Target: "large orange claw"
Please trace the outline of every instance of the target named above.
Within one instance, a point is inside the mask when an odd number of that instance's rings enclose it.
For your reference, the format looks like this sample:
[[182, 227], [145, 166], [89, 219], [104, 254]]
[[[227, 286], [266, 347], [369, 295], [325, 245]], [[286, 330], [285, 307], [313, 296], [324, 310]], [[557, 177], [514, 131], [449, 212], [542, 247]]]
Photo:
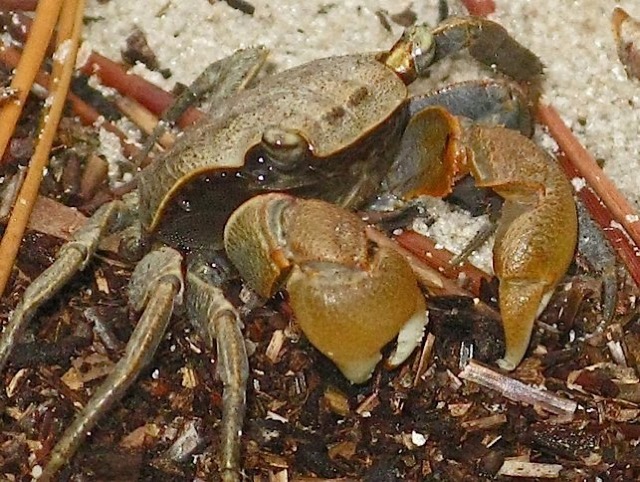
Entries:
[[380, 349], [403, 331], [401, 338], [410, 342], [399, 348], [392, 361], [395, 366], [406, 359], [420, 340], [426, 319], [424, 299], [411, 268], [401, 255], [390, 249], [372, 245], [365, 236], [365, 223], [353, 214], [327, 202], [315, 200], [304, 200], [287, 195], [273, 193], [252, 198], [236, 210], [225, 227], [225, 249], [247, 283], [263, 296], [268, 298], [281, 287], [288, 291], [291, 305], [301, 328], [311, 343], [335, 363], [345, 376], [353, 383], [361, 383], [367, 380], [381, 357]]
[[465, 143], [468, 148], [468, 166], [478, 185], [494, 189], [505, 201], [494, 247], [494, 270], [500, 281], [500, 308], [506, 339], [506, 352], [499, 364], [503, 369], [513, 370], [522, 359], [528, 346], [535, 319], [546, 305], [552, 292], [566, 272], [572, 259], [577, 240], [577, 214], [570, 184], [554, 160], [530, 140], [514, 131], [500, 127], [486, 127], [474, 126], [468, 130]]
[[471, 172], [478, 186], [491, 188], [505, 199], [494, 248], [494, 270], [500, 281], [500, 307], [506, 339], [506, 354], [499, 364], [508, 371], [514, 369], [522, 359], [528, 346], [535, 318], [544, 308], [551, 294], [570, 264], [577, 241], [577, 215], [570, 184], [554, 160], [529, 139], [516, 131], [502, 127], [488, 127], [473, 125], [465, 129], [458, 119], [439, 106], [424, 108], [412, 117], [401, 143], [399, 160], [386, 182], [395, 194], [406, 197], [422, 194], [441, 196], [448, 194], [454, 181], [462, 175]]

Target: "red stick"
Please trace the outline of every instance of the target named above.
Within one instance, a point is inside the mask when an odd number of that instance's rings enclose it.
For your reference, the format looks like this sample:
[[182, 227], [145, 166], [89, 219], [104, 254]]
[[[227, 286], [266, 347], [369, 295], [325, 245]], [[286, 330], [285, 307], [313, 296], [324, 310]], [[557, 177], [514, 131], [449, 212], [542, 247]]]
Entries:
[[[85, 102], [79, 97], [70, 91], [67, 96], [67, 101], [71, 106], [73, 111], [81, 120], [86, 125], [92, 125], [96, 123], [101, 116], [99, 112]], [[127, 157], [132, 158], [137, 154], [138, 150], [129, 140], [125, 134], [113, 124], [104, 120], [101, 124], [105, 129], [117, 135], [121, 141], [124, 153]], [[21, 54], [18, 50], [12, 47], [8, 47], [0, 51], [0, 62], [12, 68], [16, 67]], [[36, 83], [48, 90], [51, 79], [48, 74], [41, 71], [36, 75]]]
[[[598, 197], [596, 193], [590, 186], [584, 186], [577, 194], [585, 205], [591, 216], [600, 227], [603, 233], [627, 268], [635, 283], [640, 287], [640, 249], [633, 242], [625, 231], [621, 227], [617, 227], [612, 214]], [[561, 153], [556, 157], [568, 178], [582, 177], [576, 167], [566, 154]]]
[[460, 278], [461, 274], [465, 280], [464, 287], [476, 296], [479, 294], [481, 281], [484, 277], [487, 281], [491, 276], [467, 262], [460, 265], [451, 265], [450, 260], [454, 257], [452, 253], [442, 248], [437, 248], [433, 240], [413, 231], [404, 231], [394, 238], [400, 245], [408, 250], [418, 257], [428, 265], [435, 269], [447, 278], [455, 280]]
[[[127, 72], [124, 67], [97, 53], [92, 52], [87, 61], [80, 70], [87, 75], [97, 74], [104, 84], [117, 90], [122, 94], [134, 99], [159, 117], [174, 101], [174, 96], [139, 76]], [[189, 108], [177, 123], [183, 128], [192, 124], [204, 116], [196, 108]]]
[[0, 10], [30, 11], [35, 11], [38, 1], [36, 0], [0, 0]]
[[557, 112], [553, 107], [545, 105], [539, 105], [537, 114], [540, 121], [548, 127], [550, 133], [556, 141], [563, 152], [567, 155], [576, 171], [585, 179], [590, 187], [594, 190], [610, 211], [613, 218], [624, 227], [628, 235], [632, 238], [636, 245], [640, 246], [640, 221], [636, 212], [627, 199], [621, 194], [613, 183], [605, 174], [590, 154], [581, 144], [562, 120]]
[[462, 2], [467, 9], [471, 15], [482, 16], [486, 16], [490, 14], [494, 13], [496, 8], [494, 0], [464, 0]]

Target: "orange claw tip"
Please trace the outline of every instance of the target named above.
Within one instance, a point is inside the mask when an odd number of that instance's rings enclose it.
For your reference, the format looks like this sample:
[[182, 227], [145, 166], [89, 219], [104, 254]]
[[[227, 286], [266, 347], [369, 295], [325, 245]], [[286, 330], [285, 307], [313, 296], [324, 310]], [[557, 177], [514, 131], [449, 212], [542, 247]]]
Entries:
[[512, 371], [519, 365], [527, 351], [536, 318], [544, 309], [548, 303], [555, 284], [550, 287], [547, 283], [528, 280], [501, 280], [499, 290], [501, 315], [505, 337], [506, 348], [504, 357], [496, 362], [505, 371]]

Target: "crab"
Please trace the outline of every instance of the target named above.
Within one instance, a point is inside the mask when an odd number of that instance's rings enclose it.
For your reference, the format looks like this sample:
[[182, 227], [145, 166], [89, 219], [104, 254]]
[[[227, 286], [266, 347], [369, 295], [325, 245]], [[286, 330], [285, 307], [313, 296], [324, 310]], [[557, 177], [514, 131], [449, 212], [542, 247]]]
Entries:
[[[500, 25], [480, 18], [450, 18], [434, 29], [422, 25], [409, 28], [388, 52], [327, 57], [275, 75], [248, 89], [246, 85], [266, 56], [265, 49], [248, 49], [215, 66], [219, 78], [228, 78], [220, 103], [207, 119], [188, 131], [171, 150], [153, 161], [137, 178], [137, 191], [102, 206], [60, 251], [57, 260], [27, 288], [0, 340], [0, 369], [34, 312], [88, 264], [105, 234], [121, 232], [126, 253], [144, 253], [133, 273], [128, 294], [131, 307], [142, 314], [121, 359], [55, 446], [40, 480], [50, 480], [72, 456], [101, 416], [119, 399], [154, 354], [175, 307], [182, 306], [208, 342], [217, 344], [218, 370], [224, 385], [219, 466], [222, 480], [235, 481], [241, 478], [240, 438], [244, 418], [248, 360], [239, 312], [223, 295], [224, 274], [212, 265], [223, 248], [247, 284], [265, 299], [286, 288], [296, 318], [309, 340], [354, 383], [366, 382], [381, 357], [379, 350], [397, 336], [401, 342], [389, 363], [394, 367], [402, 363], [418, 343], [426, 318], [425, 299], [407, 261], [392, 250], [372, 244], [365, 235], [366, 224], [349, 210], [365, 205], [383, 187], [388, 193], [405, 198], [425, 194], [443, 196], [459, 176], [470, 171], [479, 185], [494, 188], [506, 201], [495, 244], [494, 265], [500, 284], [500, 302], [507, 347], [501, 366], [512, 370], [522, 359], [528, 344], [534, 319], [571, 262], [576, 236], [576, 215], [570, 186], [551, 158], [521, 133], [531, 131], [526, 99], [508, 83], [467, 84], [412, 99], [406, 86], [427, 72], [431, 64], [455, 51], [468, 48], [472, 56], [518, 80], [535, 79], [542, 71], [536, 56], [512, 39]], [[255, 60], [243, 71], [233, 67], [238, 58]], [[500, 126], [483, 125], [488, 119]]]

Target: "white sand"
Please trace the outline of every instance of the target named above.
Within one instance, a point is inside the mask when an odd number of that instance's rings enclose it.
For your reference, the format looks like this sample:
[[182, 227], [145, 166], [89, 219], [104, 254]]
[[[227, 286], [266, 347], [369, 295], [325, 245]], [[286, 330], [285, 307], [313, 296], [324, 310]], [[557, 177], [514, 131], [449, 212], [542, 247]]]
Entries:
[[[392, 22], [393, 33], [386, 32], [375, 13], [378, 9], [397, 14], [409, 6], [418, 14], [418, 21], [434, 21], [437, 1], [380, 0], [331, 2], [326, 0], [281, 0], [277, 1], [251, 0], [256, 9], [253, 15], [242, 14], [221, 1], [194, 0], [186, 1], [146, 0], [142, 2], [127, 0], [112, 0], [103, 5], [90, 0], [87, 15], [104, 18], [87, 26], [86, 37], [101, 52], [113, 58], [119, 58], [119, 51], [134, 24], [143, 29], [162, 66], [171, 69], [174, 75], [171, 81], [188, 82], [207, 64], [242, 47], [263, 44], [272, 49], [271, 60], [282, 69], [323, 56], [363, 50], [385, 49], [393, 42], [402, 28]], [[497, 0], [497, 14], [493, 17], [503, 23], [515, 37], [541, 57], [547, 66], [546, 98], [550, 100], [593, 155], [606, 161], [606, 171], [636, 206], [640, 205], [639, 177], [636, 173], [640, 167], [640, 82], [628, 80], [617, 58], [610, 25], [610, 15], [615, 3], [598, 0], [565, 1], [545, 0]], [[633, 0], [616, 2], [635, 16], [640, 16], [640, 4]]]
[[[410, 6], [416, 13], [419, 22], [436, 20], [437, 1], [380, 0], [331, 2], [326, 0], [282, 0], [276, 1], [252, 0], [256, 12], [250, 16], [233, 9], [224, 2], [160, 0], [112, 0], [102, 5], [90, 0], [87, 15], [100, 18], [87, 26], [86, 37], [94, 49], [117, 60], [126, 37], [136, 25], [143, 30], [162, 67], [171, 69], [174, 75], [169, 81], [151, 76], [168, 87], [175, 81], [188, 82], [208, 64], [243, 47], [260, 44], [266, 45], [272, 52], [270, 59], [280, 70], [320, 57], [350, 52], [389, 48], [403, 29], [391, 21], [392, 33], [385, 30], [375, 13], [382, 10], [395, 15]], [[514, 37], [540, 56], [546, 65], [545, 98], [557, 108], [565, 120], [595, 157], [605, 159], [605, 171], [636, 206], [640, 206], [640, 177], [637, 173], [640, 166], [640, 81], [628, 79], [617, 57], [610, 25], [610, 15], [615, 3], [598, 0], [565, 1], [545, 0], [497, 0], [497, 13], [493, 18], [504, 24]], [[460, 79], [486, 74], [464, 60], [442, 67], [436, 78]], [[434, 229], [454, 233], [452, 243], [444, 236], [441, 241], [452, 249], [468, 237], [453, 225]], [[633, 15], [640, 16], [640, 5], [637, 1], [627, 0], [618, 3]]]

